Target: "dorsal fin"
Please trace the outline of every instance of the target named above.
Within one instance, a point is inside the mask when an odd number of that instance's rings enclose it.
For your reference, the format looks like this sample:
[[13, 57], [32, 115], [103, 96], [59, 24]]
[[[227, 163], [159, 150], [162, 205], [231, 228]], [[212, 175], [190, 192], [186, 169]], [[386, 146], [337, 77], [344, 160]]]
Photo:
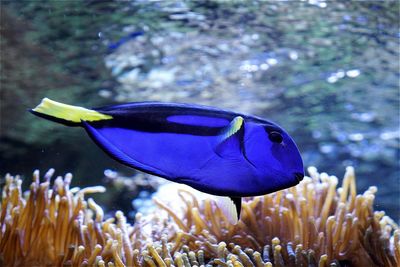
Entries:
[[222, 157], [229, 156], [236, 156], [242, 154], [243, 131], [244, 120], [241, 116], [237, 116], [223, 129], [217, 139], [217, 142], [215, 146], [215, 151], [218, 155]]

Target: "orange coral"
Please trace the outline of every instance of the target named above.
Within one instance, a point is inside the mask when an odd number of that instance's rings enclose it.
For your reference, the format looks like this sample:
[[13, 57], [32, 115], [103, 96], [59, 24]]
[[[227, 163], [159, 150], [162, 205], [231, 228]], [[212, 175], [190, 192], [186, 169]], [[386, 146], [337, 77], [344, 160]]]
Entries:
[[298, 186], [261, 197], [249, 198], [243, 203], [242, 220], [236, 225], [231, 225], [212, 200], [199, 200], [189, 191], [180, 189], [179, 193], [184, 203], [183, 214], [179, 215], [165, 203], [155, 200], [157, 205], [169, 215], [164, 217], [159, 211], [152, 216], [144, 218], [138, 213], [135, 225], [128, 224], [122, 212], [116, 212], [116, 217], [104, 221], [103, 210], [91, 199], [85, 200], [85, 194], [104, 191], [104, 187], [69, 188], [72, 176], [58, 177], [50, 189], [50, 179], [54, 171], [50, 170], [44, 177], [44, 181], [40, 182], [38, 172], [34, 172], [32, 185], [26, 195], [22, 193], [20, 177], [7, 175], [2, 197], [0, 220], [0, 265], [11, 266], [59, 266], [63, 265], [80, 266], [199, 266], [203, 265], [236, 266], [337, 266], [345, 265], [358, 266], [397, 266], [400, 262], [400, 233], [396, 224], [382, 212], [373, 212], [374, 193], [378, 190], [373, 186], [362, 195], [357, 195], [353, 168], [348, 168], [341, 188], [336, 189], [338, 178], [318, 173], [315, 168], [309, 168], [310, 177], [306, 177]]
[[[318, 263], [323, 267], [329, 263], [351, 263], [355, 266], [397, 266], [400, 262], [399, 253], [400, 247], [398, 226], [382, 212], [373, 212], [373, 206], [374, 194], [378, 188], [372, 186], [362, 195], [356, 195], [354, 168], [348, 167], [341, 188], [336, 188], [339, 179], [324, 173], [319, 174], [315, 168], [309, 168], [310, 177], [306, 177], [298, 186], [260, 197], [248, 198], [242, 207], [242, 218], [236, 226], [229, 224], [225, 217], [213, 202], [207, 200], [200, 204], [193, 198], [190, 202], [183, 194], [191, 193], [181, 191], [181, 197], [186, 202], [185, 215], [180, 219], [164, 204], [156, 200], [157, 205], [166, 210], [174, 220], [179, 230], [174, 234], [176, 237], [175, 244], [183, 241], [193, 250], [204, 249], [211, 258], [219, 254], [217, 243], [221, 241], [227, 242], [233, 253], [239, 255], [241, 261], [245, 258], [237, 245], [262, 253], [265, 261], [277, 264], [299, 265], [303, 264], [306, 266]], [[390, 245], [390, 237], [394, 237], [394, 245]]]

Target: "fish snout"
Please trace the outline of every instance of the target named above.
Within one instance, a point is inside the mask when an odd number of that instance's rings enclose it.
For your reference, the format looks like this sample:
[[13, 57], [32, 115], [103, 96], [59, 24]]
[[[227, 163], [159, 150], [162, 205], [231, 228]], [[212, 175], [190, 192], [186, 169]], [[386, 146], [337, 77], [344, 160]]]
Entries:
[[301, 182], [303, 180], [304, 176], [304, 174], [299, 172], [295, 172], [294, 174], [295, 178], [298, 182]]

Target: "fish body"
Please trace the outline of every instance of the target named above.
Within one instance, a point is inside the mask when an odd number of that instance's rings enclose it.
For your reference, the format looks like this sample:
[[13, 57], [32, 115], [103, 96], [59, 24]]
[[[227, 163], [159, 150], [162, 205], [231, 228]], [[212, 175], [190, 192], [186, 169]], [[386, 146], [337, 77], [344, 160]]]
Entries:
[[112, 43], [109, 45], [108, 46], [108, 52], [111, 53], [118, 49], [120, 46], [127, 42], [137, 38], [138, 37], [144, 35], [144, 32], [142, 31], [135, 31], [123, 37], [116, 42]]
[[183, 183], [204, 192], [221, 196], [230, 196], [233, 200], [241, 197], [262, 195], [296, 185], [304, 176], [302, 159], [294, 141], [283, 129], [274, 123], [258, 117], [200, 105], [154, 102], [131, 103], [100, 108], [88, 109], [66, 105], [45, 98], [40, 105], [31, 111], [36, 115], [71, 126], [82, 126], [92, 139], [108, 154], [121, 163], [139, 170], [162, 177], [174, 182]]

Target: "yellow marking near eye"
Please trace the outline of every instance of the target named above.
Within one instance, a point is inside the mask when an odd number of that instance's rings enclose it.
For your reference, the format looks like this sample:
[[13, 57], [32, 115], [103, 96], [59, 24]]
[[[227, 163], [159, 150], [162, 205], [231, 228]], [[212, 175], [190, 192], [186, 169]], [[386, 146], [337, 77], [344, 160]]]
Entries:
[[39, 113], [60, 119], [66, 120], [67, 121], [79, 123], [83, 120], [84, 121], [95, 121], [112, 119], [112, 116], [100, 113], [94, 110], [87, 109], [82, 107], [65, 104], [51, 100], [45, 97], [38, 106], [33, 109], [33, 111]]

